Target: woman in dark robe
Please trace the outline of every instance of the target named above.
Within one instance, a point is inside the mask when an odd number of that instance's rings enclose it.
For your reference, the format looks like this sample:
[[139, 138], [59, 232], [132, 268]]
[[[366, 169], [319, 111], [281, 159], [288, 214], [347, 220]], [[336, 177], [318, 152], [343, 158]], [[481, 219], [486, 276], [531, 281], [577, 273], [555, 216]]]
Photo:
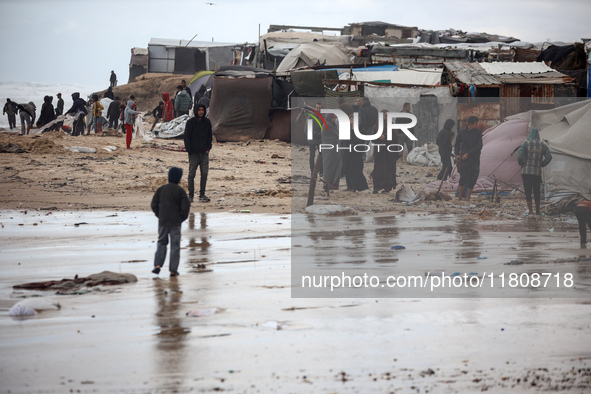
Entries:
[[[373, 181], [373, 193], [376, 194], [382, 189], [382, 193], [387, 193], [396, 188], [397, 184], [396, 177], [396, 160], [400, 157], [400, 153], [396, 152], [392, 152], [387, 149], [390, 145], [398, 144], [398, 131], [395, 129], [392, 134], [392, 140], [387, 140], [385, 132], [381, 135], [377, 141], [381, 146], [374, 147], [375, 152], [374, 157], [374, 168], [371, 174]], [[387, 110], [383, 110], [384, 115], [384, 125], [387, 125]], [[391, 146], [391, 150], [397, 150], [395, 146]]]
[[367, 181], [363, 173], [364, 157], [364, 152], [358, 152], [353, 148], [357, 145], [364, 145], [366, 141], [363, 141], [356, 136], [353, 130], [353, 124], [354, 118], [352, 115], [349, 117], [351, 130], [351, 139], [348, 141], [344, 141], [342, 146], [347, 148], [342, 151], [343, 155], [343, 175], [346, 177], [347, 191], [362, 191], [368, 189]]
[[339, 143], [339, 136], [338, 125], [336, 122], [336, 116], [333, 114], [328, 114], [327, 119], [328, 130], [324, 126], [321, 132], [322, 144], [327, 146], [329, 145], [333, 147], [330, 149], [323, 149], [319, 152], [322, 154], [323, 175], [323, 179], [326, 185], [329, 190], [337, 190], [339, 187], [339, 182], [341, 175], [342, 168], [341, 155], [337, 150]]

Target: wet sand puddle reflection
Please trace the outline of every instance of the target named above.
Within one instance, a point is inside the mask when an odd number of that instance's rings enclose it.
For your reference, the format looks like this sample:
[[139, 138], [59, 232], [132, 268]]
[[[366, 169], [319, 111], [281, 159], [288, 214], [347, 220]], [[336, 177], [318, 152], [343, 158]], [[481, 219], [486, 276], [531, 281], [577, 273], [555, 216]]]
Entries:
[[[590, 278], [588, 251], [576, 248], [576, 223], [558, 225], [549, 233], [548, 224], [488, 223], [453, 217], [413, 216], [300, 217], [271, 215], [192, 213], [182, 230], [181, 277], [169, 278], [165, 270], [157, 277], [151, 274], [158, 222], [150, 212], [5, 212], [0, 212], [0, 253], [3, 272], [0, 281], [0, 387], [10, 392], [126, 392], [133, 393], [208, 391], [261, 392], [346, 392], [440, 390], [505, 392], [513, 385], [529, 389], [523, 378], [535, 373], [571, 388], [589, 389], [588, 363], [591, 358], [588, 291], [584, 289]], [[579, 299], [400, 299], [366, 298], [356, 289], [353, 298], [294, 298], [290, 273], [299, 269], [296, 259], [304, 255], [304, 267], [373, 270], [381, 274], [415, 272], [424, 275], [425, 270], [472, 271], [495, 269], [571, 269], [578, 273]], [[14, 290], [12, 285], [87, 275], [107, 270], [135, 274], [139, 282], [111, 287], [100, 286], [84, 294], [57, 296], [51, 293]], [[8, 317], [8, 309], [20, 299], [33, 296], [59, 300], [61, 310], [42, 311], [24, 321]], [[406, 246], [404, 250], [392, 251], [394, 245]], [[300, 219], [306, 220], [306, 227], [297, 226]], [[572, 376], [572, 368], [584, 371]]]

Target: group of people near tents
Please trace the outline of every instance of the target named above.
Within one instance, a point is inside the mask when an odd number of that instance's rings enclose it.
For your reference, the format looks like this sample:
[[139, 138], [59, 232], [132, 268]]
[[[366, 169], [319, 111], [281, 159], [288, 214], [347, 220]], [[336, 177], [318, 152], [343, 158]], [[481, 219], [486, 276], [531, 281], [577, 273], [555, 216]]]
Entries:
[[[339, 140], [339, 128], [337, 116], [331, 113], [326, 113], [326, 125], [313, 124], [312, 139], [309, 143], [310, 157], [310, 170], [313, 176], [318, 172], [326, 190], [338, 190], [340, 181], [344, 176], [346, 183], [346, 191], [362, 191], [370, 188], [363, 172], [365, 153], [349, 147], [365, 143], [353, 132], [354, 112], [358, 113], [360, 134], [373, 135], [377, 130], [378, 110], [372, 106], [368, 97], [360, 98], [352, 105], [339, 96], [339, 108], [348, 115], [351, 129], [351, 140]], [[437, 177], [438, 181], [445, 181], [456, 167], [459, 174], [457, 190], [458, 200], [465, 200], [469, 201], [480, 174], [480, 163], [483, 146], [483, 131], [479, 126], [479, 119], [475, 116], [470, 116], [467, 120], [467, 126], [454, 135], [455, 120], [447, 119], [437, 138], [442, 167]], [[552, 155], [547, 144], [542, 141], [537, 127], [531, 127], [526, 140], [522, 142], [516, 150], [528, 211], [526, 215], [540, 215], [542, 175], [542, 169], [552, 161]], [[396, 161], [402, 157], [402, 152], [394, 152], [387, 149], [377, 149], [374, 154], [374, 168], [370, 175], [373, 182], [373, 193], [387, 193], [396, 188]], [[579, 224], [581, 244], [586, 244], [586, 226], [591, 230], [591, 201], [583, 200], [576, 207], [574, 212]], [[394, 130], [390, 144], [403, 145], [402, 134]], [[386, 136], [384, 132], [376, 142], [379, 144], [384, 142]], [[320, 112], [324, 104], [317, 102], [315, 111]], [[316, 162], [315, 155], [319, 150], [323, 159]], [[410, 104], [405, 103], [403, 112], [410, 112]], [[384, 122], [388, 111], [383, 110]], [[452, 165], [452, 158], [457, 164]]]

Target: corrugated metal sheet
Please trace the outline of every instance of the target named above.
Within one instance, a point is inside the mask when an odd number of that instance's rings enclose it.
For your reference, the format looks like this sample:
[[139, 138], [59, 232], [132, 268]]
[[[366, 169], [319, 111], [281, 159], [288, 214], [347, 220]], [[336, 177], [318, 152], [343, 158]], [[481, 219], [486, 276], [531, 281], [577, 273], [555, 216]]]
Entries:
[[[475, 63], [447, 62], [443, 64], [452, 74], [456, 79], [463, 83], [470, 85], [474, 84], [478, 86], [485, 85], [516, 84], [560, 84], [569, 83], [574, 80], [568, 76], [550, 68], [542, 63]], [[499, 75], [487, 72], [487, 68], [496, 72], [503, 70], [509, 71]], [[532, 73], [531, 71], [549, 69], [549, 71]], [[517, 70], [529, 70], [526, 74]]]
[[554, 72], [555, 70], [549, 67], [543, 62], [494, 62], [490, 63], [480, 63], [481, 67], [486, 73], [494, 75], [511, 74], [537, 74], [550, 72]]

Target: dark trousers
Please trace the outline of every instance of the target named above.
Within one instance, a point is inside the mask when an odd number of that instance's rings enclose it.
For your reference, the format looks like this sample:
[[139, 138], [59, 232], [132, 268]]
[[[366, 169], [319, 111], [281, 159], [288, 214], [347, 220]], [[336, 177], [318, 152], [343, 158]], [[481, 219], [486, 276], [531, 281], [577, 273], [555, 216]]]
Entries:
[[167, 247], [170, 237], [171, 250], [170, 255], [169, 268], [170, 272], [178, 272], [180, 257], [181, 226], [160, 226], [159, 224], [158, 231], [157, 249], [156, 251], [154, 261], [154, 266], [163, 267], [167, 252]]
[[460, 179], [459, 180], [459, 186], [462, 187], [467, 186], [468, 189], [473, 189], [477, 182], [479, 174], [479, 163], [472, 163], [462, 162], [459, 166]]
[[79, 116], [74, 120], [72, 128], [72, 135], [75, 136], [83, 135], [84, 134], [84, 130], [85, 124], [83, 115]]
[[573, 212], [575, 215], [578, 221], [580, 237], [580, 243], [586, 243], [587, 239], [586, 232], [586, 227], [588, 227], [591, 232], [591, 212], [588, 208], [580, 206], [576, 206]]
[[109, 120], [109, 127], [113, 129], [117, 129], [118, 125], [118, 119], [116, 118]]
[[532, 191], [533, 193], [534, 199], [536, 203], [540, 203], [540, 186], [542, 181], [540, 176], [535, 175], [521, 174], [522, 177], [526, 199], [528, 201], [532, 201]]
[[450, 175], [453, 167], [452, 166], [451, 157], [448, 155], [441, 155], [441, 157], [442, 167], [440, 172], [437, 177], [438, 180], [443, 180], [445, 181]]
[[16, 128], [16, 115], [14, 114], [9, 114], [7, 115], [9, 124], [9, 128], [12, 129]]
[[189, 197], [192, 198], [194, 197], [194, 181], [197, 169], [199, 166], [201, 175], [200, 182], [200, 188], [199, 195], [200, 197], [205, 195], [206, 186], [208, 173], [209, 161], [209, 153], [202, 152], [204, 153], [193, 154], [189, 154], [189, 164], [188, 187]]

